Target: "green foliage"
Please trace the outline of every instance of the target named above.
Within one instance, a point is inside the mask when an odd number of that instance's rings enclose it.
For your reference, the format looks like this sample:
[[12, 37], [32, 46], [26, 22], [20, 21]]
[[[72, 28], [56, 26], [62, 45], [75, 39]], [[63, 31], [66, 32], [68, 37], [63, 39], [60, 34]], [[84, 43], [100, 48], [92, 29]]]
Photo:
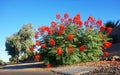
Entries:
[[11, 58], [16, 59], [18, 63], [18, 59], [20, 55], [20, 54], [24, 53], [28, 53], [29, 51], [30, 46], [33, 45], [34, 30], [32, 26], [32, 24], [27, 24], [25, 25], [19, 30], [20, 31], [11, 36], [7, 37], [5, 45], [6, 46], [6, 50], [8, 53], [8, 55], [11, 55]]

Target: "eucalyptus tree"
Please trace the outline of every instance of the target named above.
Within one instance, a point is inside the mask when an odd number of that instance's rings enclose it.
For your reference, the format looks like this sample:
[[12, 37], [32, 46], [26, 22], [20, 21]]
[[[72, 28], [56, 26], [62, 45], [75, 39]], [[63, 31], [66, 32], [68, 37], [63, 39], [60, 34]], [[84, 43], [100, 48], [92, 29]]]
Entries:
[[7, 37], [5, 45], [6, 47], [6, 51], [8, 52], [8, 56], [9, 54], [13, 60], [14, 58], [14, 60], [17, 64], [19, 62], [19, 58], [21, 54], [24, 54], [29, 52], [29, 49], [32, 44], [33, 46], [34, 40], [33, 40], [35, 33], [34, 35], [35, 32], [33, 27], [32, 24], [28, 24], [24, 25], [17, 33], [15, 33], [11, 36]]

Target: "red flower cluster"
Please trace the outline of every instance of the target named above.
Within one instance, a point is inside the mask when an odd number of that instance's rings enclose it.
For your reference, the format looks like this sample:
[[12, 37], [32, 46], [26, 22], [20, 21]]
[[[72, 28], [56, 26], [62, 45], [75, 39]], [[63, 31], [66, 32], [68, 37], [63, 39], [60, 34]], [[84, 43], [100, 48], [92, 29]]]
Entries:
[[79, 47], [79, 50], [83, 52], [85, 50], [85, 46], [83, 45]]
[[69, 46], [67, 47], [68, 53], [72, 54], [71, 53], [73, 52], [74, 48], [73, 46]]
[[65, 19], [69, 17], [68, 13], [65, 13], [64, 16]]
[[73, 34], [68, 34], [67, 36], [67, 40], [71, 42], [72, 41], [74, 37]]
[[80, 19], [80, 14], [77, 14], [74, 18], [73, 22], [76, 24], [80, 25], [78, 26], [81, 27], [82, 25], [82, 21]]
[[108, 56], [110, 54], [108, 52], [104, 52], [104, 56]]
[[55, 43], [54, 39], [50, 39], [49, 42], [50, 47], [51, 46], [55, 46]]
[[68, 18], [68, 21], [71, 22], [73, 21], [72, 18]]
[[59, 27], [59, 30], [64, 31], [65, 29], [65, 27], [62, 23]]
[[58, 30], [57, 33], [58, 35], [62, 35], [64, 31]]
[[102, 27], [102, 20], [97, 20], [96, 24], [100, 27], [101, 25]]
[[60, 55], [63, 54], [62, 47], [58, 47], [57, 49], [56, 47], [56, 54]]
[[48, 34], [53, 34], [54, 32], [54, 30], [53, 29], [49, 29], [48, 32]]
[[42, 44], [41, 47], [43, 49], [47, 48], [46, 47], [46, 44]]
[[36, 45], [38, 46], [42, 45], [41, 44], [39, 40], [36, 40]]
[[53, 34], [54, 32], [55, 22], [53, 25], [53, 22], [50, 29], [48, 26], [43, 26], [38, 28], [39, 31], [42, 36], [44, 33], [44, 32], [48, 32], [48, 34]]
[[47, 64], [46, 67], [49, 68], [51, 67], [51, 64]]
[[62, 23], [59, 27], [59, 30], [57, 32], [58, 35], [62, 35], [65, 29], [65, 27]]
[[111, 34], [110, 33], [112, 30], [111, 26], [110, 28], [109, 26], [107, 29], [107, 34]]
[[113, 43], [108, 42], [104, 42], [103, 45], [105, 49], [110, 47], [112, 44]]
[[30, 50], [31, 52], [34, 51], [34, 46], [30, 47]]
[[101, 26], [100, 31], [103, 31], [101, 32], [105, 31], [106, 27], [107, 26]]
[[51, 24], [51, 28], [54, 29], [55, 29], [57, 25], [56, 22], [52, 21]]
[[41, 56], [39, 54], [35, 55], [35, 58], [33, 59], [37, 60], [41, 60]]

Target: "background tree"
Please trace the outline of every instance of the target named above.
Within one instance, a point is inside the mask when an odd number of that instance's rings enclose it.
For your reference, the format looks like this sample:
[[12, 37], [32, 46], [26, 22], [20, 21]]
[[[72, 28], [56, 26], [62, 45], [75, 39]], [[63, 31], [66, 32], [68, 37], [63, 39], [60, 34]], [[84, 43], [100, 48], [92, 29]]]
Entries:
[[118, 21], [109, 21], [106, 23], [105, 24], [106, 28], [110, 27], [113, 28], [112, 32], [107, 36], [111, 38], [112, 38], [112, 42], [115, 43], [120, 43], [120, 37], [119, 32], [120, 34], [120, 20], [116, 20]]
[[34, 35], [35, 32], [33, 27], [32, 24], [27, 24], [23, 26], [19, 31], [19, 32], [16, 33], [11, 36], [7, 37], [5, 45], [6, 46], [6, 50], [8, 53], [8, 55], [11, 55], [11, 59], [15, 59], [12, 61], [15, 61], [17, 64], [19, 62], [19, 58], [22, 54], [26, 54], [29, 53], [29, 49], [32, 44], [33, 46], [34, 41], [33, 43], [33, 38], [35, 34]]
[[3, 60], [0, 59], [0, 65], [2, 65], [3, 64]]
[[16, 59], [15, 63], [16, 62], [18, 62], [19, 54], [21, 50], [21, 46], [20, 42], [19, 38], [20, 40], [20, 36], [18, 36], [15, 32], [15, 34], [9, 37], [7, 37], [6, 44], [6, 50], [8, 53], [9, 56], [10, 54], [12, 59]]
[[114, 21], [109, 21], [105, 23], [105, 26], [108, 27], [112, 27], [113, 28], [120, 25], [119, 21], [120, 21], [120, 20], [117, 20], [116, 22]]

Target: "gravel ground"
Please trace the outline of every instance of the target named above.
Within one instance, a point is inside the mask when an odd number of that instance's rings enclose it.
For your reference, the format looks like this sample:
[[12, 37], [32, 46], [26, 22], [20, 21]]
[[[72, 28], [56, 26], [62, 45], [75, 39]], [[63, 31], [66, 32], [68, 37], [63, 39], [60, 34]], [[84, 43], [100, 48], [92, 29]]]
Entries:
[[120, 67], [116, 66], [108, 66], [110, 67], [107, 66], [105, 67], [101, 67], [92, 71], [91, 71], [87, 73], [81, 74], [82, 75], [120, 75]]
[[69, 66], [62, 66], [54, 68], [51, 68], [51, 71], [57, 74], [70, 75], [120, 75], [120, 61], [101, 61], [97, 62], [89, 62], [77, 64]]
[[63, 67], [50, 70], [54, 73], [66, 75], [72, 75], [76, 74], [85, 73], [90, 71], [94, 71], [92, 70], [97, 69], [97, 67], [93, 67], [79, 66], [67, 66], [69, 67], [64, 67], [63, 69]]

